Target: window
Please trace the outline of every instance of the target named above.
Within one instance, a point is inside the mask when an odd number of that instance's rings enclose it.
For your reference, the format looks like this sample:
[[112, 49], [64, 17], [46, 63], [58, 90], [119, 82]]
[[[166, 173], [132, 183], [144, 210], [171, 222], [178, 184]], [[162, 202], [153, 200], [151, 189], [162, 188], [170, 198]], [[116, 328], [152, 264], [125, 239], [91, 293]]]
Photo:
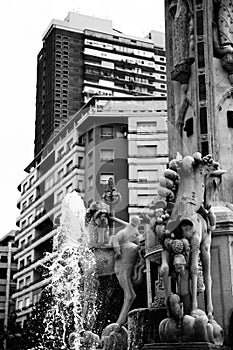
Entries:
[[114, 157], [114, 150], [112, 149], [101, 149], [100, 152], [100, 157], [101, 161], [113, 161]]
[[19, 269], [23, 268], [24, 266], [24, 259], [23, 259], [19, 261]]
[[66, 171], [69, 172], [72, 170], [73, 164], [73, 160], [72, 160], [68, 163], [67, 163], [66, 167]]
[[28, 297], [26, 298], [25, 299], [25, 307], [29, 307], [30, 303], [30, 298]]
[[157, 123], [155, 122], [138, 122], [137, 125], [137, 132], [140, 133], [155, 133], [156, 131]]
[[19, 289], [23, 288], [24, 284], [24, 279], [20, 279], [22, 280], [19, 280]]
[[26, 259], [26, 264], [30, 264], [32, 261], [32, 257], [30, 254]]
[[66, 193], [71, 193], [73, 189], [73, 184], [72, 183], [70, 184], [66, 187]]
[[26, 276], [25, 283], [27, 287], [31, 282], [31, 276]]
[[57, 216], [56, 216], [54, 220], [54, 225], [60, 225], [61, 214]]
[[33, 203], [34, 197], [33, 195], [29, 197], [29, 205], [31, 205]]
[[89, 190], [93, 188], [93, 176], [89, 176], [91, 177], [88, 177], [88, 188]]
[[141, 157], [155, 157], [157, 154], [157, 146], [153, 145], [147, 145], [143, 146], [138, 146], [138, 156]]
[[57, 196], [57, 202], [61, 202], [63, 199], [63, 191], [62, 191], [58, 193]]
[[58, 160], [62, 158], [64, 151], [64, 147], [62, 147], [59, 151], [58, 149], [57, 160]]
[[29, 242], [31, 241], [33, 236], [31, 235], [33, 234], [30, 234], [27, 239], [28, 243]]
[[63, 175], [63, 168], [59, 170], [57, 174], [57, 180], [60, 181], [62, 179]]
[[21, 226], [22, 230], [23, 229], [26, 227], [27, 223], [27, 221], [25, 220], [23, 220]]
[[32, 224], [33, 220], [33, 215], [30, 215], [28, 218], [28, 224]]
[[82, 157], [78, 157], [78, 168], [83, 168], [84, 164], [84, 158]]
[[42, 202], [39, 206], [38, 204], [38, 207], [36, 209], [36, 216], [38, 216], [42, 215], [42, 214], [44, 210], [44, 206]]
[[22, 239], [20, 245], [20, 247], [23, 247], [25, 244], [25, 239]]
[[109, 138], [113, 138], [113, 126], [102, 126], [101, 129], [101, 137]]
[[138, 197], [138, 206], [148, 207], [151, 203], [155, 196], [155, 193], [154, 195], [152, 194], [139, 194]]
[[88, 153], [88, 166], [91, 167], [89, 166], [93, 165], [93, 151], [92, 151]]
[[31, 177], [29, 180], [29, 186], [32, 186], [34, 181], [34, 177]]
[[23, 194], [27, 189], [27, 183], [26, 183], [24, 184], [23, 185]]
[[7, 256], [2, 255], [1, 258], [1, 262], [5, 262], [6, 264], [7, 260]]
[[100, 176], [100, 185], [105, 186], [108, 184], [109, 177], [110, 179], [111, 177], [114, 181], [114, 174], [112, 173], [101, 173]]
[[51, 175], [46, 179], [45, 180], [45, 191], [46, 191], [52, 187], [54, 183], [54, 176], [53, 174]]
[[27, 206], [27, 202], [26, 201], [22, 203], [22, 210], [25, 210]]
[[18, 303], [18, 309], [22, 309], [23, 305], [23, 300], [19, 300]]
[[71, 150], [73, 142], [73, 139], [70, 139], [67, 143], [67, 149], [68, 151]]
[[88, 142], [91, 142], [93, 139], [93, 129], [92, 129], [88, 131]]
[[139, 170], [137, 171], [138, 177], [138, 182], [142, 183], [153, 182], [158, 181], [158, 174], [157, 170]]
[[83, 189], [83, 180], [78, 180], [78, 187], [81, 192]]

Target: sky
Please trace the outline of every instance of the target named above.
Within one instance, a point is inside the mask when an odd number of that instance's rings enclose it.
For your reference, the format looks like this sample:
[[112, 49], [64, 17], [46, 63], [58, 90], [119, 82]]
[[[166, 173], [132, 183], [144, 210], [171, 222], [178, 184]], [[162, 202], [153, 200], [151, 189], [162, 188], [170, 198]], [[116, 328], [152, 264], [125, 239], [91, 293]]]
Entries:
[[0, 237], [4, 235], [13, 229], [17, 229], [15, 222], [19, 215], [19, 211], [16, 206], [17, 201], [20, 197], [20, 193], [17, 189], [18, 184], [26, 177], [24, 169], [33, 159], [34, 143], [36, 85], [37, 54], [42, 47], [42, 36], [52, 19], [64, 20], [69, 11], [102, 18], [112, 20], [114, 28], [130, 35], [144, 37], [152, 30], [164, 31], [164, 0], [145, 0], [140, 2], [133, 0], [23, 0], [6, 0], [0, 2], [0, 11], [1, 15], [0, 26], [0, 40], [1, 44], [0, 67], [1, 71], [0, 76], [0, 111], [1, 115], [0, 130], [0, 192], [1, 196], [0, 207]]

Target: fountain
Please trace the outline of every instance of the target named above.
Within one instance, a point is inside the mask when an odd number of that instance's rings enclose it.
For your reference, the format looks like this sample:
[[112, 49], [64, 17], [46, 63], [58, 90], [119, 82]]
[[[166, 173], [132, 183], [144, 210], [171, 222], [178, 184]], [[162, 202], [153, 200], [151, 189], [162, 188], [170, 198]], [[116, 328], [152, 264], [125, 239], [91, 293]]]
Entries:
[[99, 337], [92, 332], [95, 324], [96, 312], [96, 304], [98, 281], [96, 271], [96, 263], [95, 256], [89, 246], [89, 236], [85, 226], [85, 221], [86, 211], [82, 200], [76, 191], [67, 194], [62, 203], [62, 214], [60, 223], [54, 243], [54, 249], [52, 263], [49, 268], [52, 280], [49, 286], [52, 290], [53, 299], [51, 307], [47, 312], [44, 322], [46, 326], [44, 337], [43, 349], [68, 349], [68, 343], [70, 349], [80, 350], [83, 349], [95, 349], [99, 342]]
[[[172, 160], [161, 178], [157, 197], [151, 205], [151, 215], [143, 218], [147, 223], [146, 241], [140, 240], [137, 228], [140, 222], [139, 217], [132, 217], [129, 223], [114, 217], [114, 203], [120, 200], [120, 195], [111, 180], [102, 200], [94, 203], [86, 210], [79, 194], [75, 191], [67, 195], [63, 201], [61, 223], [54, 241], [54, 258], [49, 268], [52, 278], [51, 284], [53, 300], [45, 318], [44, 349], [105, 350], [115, 350], [170, 349], [181, 346], [185, 349], [196, 349], [201, 341], [202, 348], [221, 347], [223, 343], [223, 330], [214, 319], [211, 290], [210, 253], [211, 231], [215, 228], [216, 220], [211, 207], [211, 200], [221, 181], [221, 177], [224, 172], [210, 155], [204, 157], [197, 152], [192, 156], [187, 156], [180, 160]], [[117, 319], [98, 328], [96, 324], [98, 313], [103, 305], [98, 304], [100, 280], [102, 276], [110, 276], [115, 274], [124, 294], [123, 306]], [[154, 299], [148, 308], [130, 309], [136, 296], [134, 285], [141, 282], [146, 260], [157, 264], [159, 273], [154, 285]], [[203, 292], [204, 288], [206, 296], [205, 311], [199, 307], [198, 294]], [[114, 228], [115, 221], [125, 226], [115, 234]], [[114, 288], [110, 283], [107, 287], [111, 294]]]
[[[52, 279], [49, 287], [52, 291], [52, 302], [44, 320], [45, 328], [43, 339], [43, 349], [59, 349], [92, 350], [99, 348], [116, 350], [127, 349], [128, 330], [123, 326], [127, 319], [127, 314], [135, 296], [131, 279], [133, 274], [135, 283], [140, 282], [141, 270], [144, 261], [138, 251], [137, 227], [140, 222], [139, 218], [133, 218], [132, 223], [124, 222], [114, 217], [114, 206], [120, 199], [120, 195], [110, 178], [108, 189], [103, 196], [104, 201], [95, 202], [86, 210], [82, 199], [76, 191], [67, 194], [62, 203], [62, 214], [59, 226], [54, 241], [53, 251], [48, 268]], [[101, 309], [101, 305], [97, 299], [101, 276], [109, 276], [115, 273], [124, 293], [124, 303], [117, 322], [105, 325], [101, 330], [102, 334], [102, 342], [96, 332], [96, 317], [98, 313], [97, 304]], [[119, 222], [124, 225], [124, 229], [114, 234], [114, 222]], [[131, 236], [127, 237], [130, 231]], [[140, 262], [136, 264], [138, 258]]]

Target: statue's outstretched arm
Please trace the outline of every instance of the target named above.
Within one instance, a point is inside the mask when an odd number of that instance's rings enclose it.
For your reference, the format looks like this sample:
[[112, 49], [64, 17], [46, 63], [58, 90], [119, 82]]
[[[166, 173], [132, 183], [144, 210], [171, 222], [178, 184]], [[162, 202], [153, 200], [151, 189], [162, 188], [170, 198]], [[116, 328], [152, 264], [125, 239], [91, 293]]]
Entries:
[[127, 224], [129, 223], [125, 221], [117, 218], [115, 217], [110, 216], [110, 219], [115, 222], [125, 226], [129, 225]]

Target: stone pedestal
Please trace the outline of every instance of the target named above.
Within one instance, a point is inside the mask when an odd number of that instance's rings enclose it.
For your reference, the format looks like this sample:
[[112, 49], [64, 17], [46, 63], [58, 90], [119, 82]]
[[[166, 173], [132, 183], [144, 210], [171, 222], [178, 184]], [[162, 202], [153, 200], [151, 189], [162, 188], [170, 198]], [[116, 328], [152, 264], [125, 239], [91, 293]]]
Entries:
[[199, 342], [194, 342], [192, 343], [170, 343], [150, 344], [145, 344], [144, 347], [145, 350], [220, 350], [224, 349], [224, 347], [219, 345], [211, 344], [213, 343]]
[[153, 308], [142, 308], [133, 310], [128, 313], [128, 329], [129, 333], [128, 344], [128, 350], [144, 350], [144, 344], [159, 342], [159, 335], [158, 331], [159, 325], [162, 320], [167, 317], [167, 312], [166, 308], [157, 309]]

